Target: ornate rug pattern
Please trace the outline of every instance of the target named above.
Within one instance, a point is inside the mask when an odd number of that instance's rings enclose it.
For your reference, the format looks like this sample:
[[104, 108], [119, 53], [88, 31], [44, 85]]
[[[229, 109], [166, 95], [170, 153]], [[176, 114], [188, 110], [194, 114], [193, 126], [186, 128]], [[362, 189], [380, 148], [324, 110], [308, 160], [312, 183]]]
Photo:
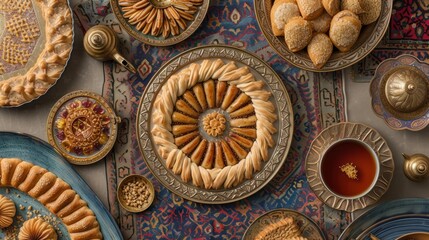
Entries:
[[[115, 148], [107, 158], [106, 174], [108, 183], [109, 207], [111, 213], [117, 221], [126, 239], [241, 239], [246, 229], [257, 217], [270, 210], [280, 208], [290, 208], [302, 213], [313, 219], [323, 230], [328, 239], [336, 239], [342, 231], [351, 221], [351, 215], [325, 207], [310, 189], [306, 180], [304, 168], [305, 157], [311, 142], [322, 129], [334, 123], [346, 120], [345, 112], [345, 99], [341, 72], [322, 74], [314, 74], [290, 66], [269, 47], [258, 26], [253, 8], [253, 0], [212, 0], [207, 16], [199, 29], [189, 38], [183, 42], [170, 47], [153, 47], [139, 43], [122, 30], [111, 11], [108, 0], [81, 0], [74, 7], [75, 20], [83, 32], [95, 24], [103, 24], [109, 26], [118, 34], [122, 46], [122, 52], [138, 69], [138, 74], [133, 75], [112, 62], [105, 62], [104, 67], [104, 86], [103, 95], [112, 102], [117, 113], [123, 119]], [[162, 64], [179, 53], [190, 48], [209, 44], [222, 44], [233, 45], [254, 53], [269, 64], [281, 77], [289, 92], [293, 105], [295, 129], [291, 148], [286, 163], [272, 181], [263, 189], [247, 199], [224, 205], [207, 205], [190, 202], [171, 193], [159, 183], [147, 168], [139, 150], [136, 133], [136, 113], [141, 95], [150, 79]], [[154, 182], [156, 197], [154, 204], [145, 212], [138, 214], [130, 214], [120, 208], [115, 197], [118, 182], [128, 174], [143, 174]]]

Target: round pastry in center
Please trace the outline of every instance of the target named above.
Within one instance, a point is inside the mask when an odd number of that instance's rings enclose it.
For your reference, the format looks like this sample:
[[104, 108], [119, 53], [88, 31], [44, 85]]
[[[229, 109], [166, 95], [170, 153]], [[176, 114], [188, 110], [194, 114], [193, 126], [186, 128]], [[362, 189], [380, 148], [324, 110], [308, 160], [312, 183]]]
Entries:
[[223, 134], [225, 130], [226, 126], [226, 119], [224, 115], [218, 112], [213, 112], [211, 113], [206, 115], [203, 119], [203, 128], [206, 133], [213, 137], [216, 137]]
[[205, 60], [200, 63], [192, 63], [177, 73], [172, 75], [164, 84], [155, 101], [152, 113], [153, 119], [153, 126], [151, 131], [154, 141], [158, 146], [158, 152], [166, 161], [166, 166], [176, 174], [180, 174], [183, 181], [187, 182], [192, 180], [194, 185], [208, 189], [229, 188], [237, 185], [243, 181], [252, 178], [254, 172], [259, 171], [262, 166], [262, 161], [268, 160], [268, 149], [274, 146], [272, 135], [277, 131], [273, 124], [277, 118], [275, 108], [270, 99], [271, 93], [265, 89], [264, 81], [256, 80], [247, 66], [239, 67], [232, 61], [226, 64], [220, 59], [214, 60]]

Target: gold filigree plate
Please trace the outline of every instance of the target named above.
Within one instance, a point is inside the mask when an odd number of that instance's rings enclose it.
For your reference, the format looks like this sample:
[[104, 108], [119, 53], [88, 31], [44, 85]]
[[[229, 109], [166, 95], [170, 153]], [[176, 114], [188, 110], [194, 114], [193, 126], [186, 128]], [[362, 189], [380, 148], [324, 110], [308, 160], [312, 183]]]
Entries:
[[203, 21], [208, 10], [210, 0], [195, 0], [191, 1], [171, 0], [110, 0], [112, 10], [122, 27], [132, 36], [138, 40], [149, 45], [156, 46], [169, 46], [181, 42], [193, 34]]
[[79, 165], [85, 165], [93, 163], [102, 159], [113, 147], [116, 140], [117, 132], [117, 126], [120, 122], [120, 118], [116, 116], [114, 111], [103, 97], [95, 93], [84, 91], [77, 91], [68, 94], [61, 98], [52, 108], [49, 114], [47, 122], [47, 130], [49, 143], [71, 163]]
[[[300, 213], [293, 210], [287, 209], [276, 209], [271, 211], [267, 212], [255, 219], [252, 223], [247, 229], [242, 238], [244, 240], [254, 240], [257, 235], [262, 231], [267, 228], [285, 218], [292, 217], [297, 225], [299, 226], [299, 229], [302, 236], [309, 240], [322, 240], [326, 238], [323, 233], [320, 229], [315, 222], [306, 216]], [[282, 239], [280, 235], [278, 239]]]
[[[350, 212], [367, 207], [372, 204], [376, 203], [387, 190], [393, 177], [394, 167], [394, 163], [391, 151], [382, 136], [375, 130], [362, 124], [356, 123], [339, 123], [329, 127], [321, 132], [313, 141], [306, 159], [306, 173], [307, 179], [311, 188], [319, 198], [322, 201], [329, 207]], [[322, 174], [322, 161], [327, 151], [334, 145], [344, 140], [359, 142], [373, 150], [377, 163], [375, 178], [371, 186], [362, 194], [351, 197], [340, 196], [332, 191], [324, 182]], [[328, 173], [334, 175], [334, 171]], [[358, 169], [359, 172], [364, 169]]]
[[[233, 47], [216, 45], [216, 46], [197, 47], [177, 56], [165, 64], [153, 77], [143, 93], [137, 113], [137, 129], [139, 145], [145, 161], [152, 172], [164, 186], [174, 193], [182, 197], [196, 202], [214, 204], [221, 204], [236, 201], [247, 197], [258, 191], [271, 180], [283, 164], [291, 144], [293, 128], [292, 108], [289, 96], [281, 80], [267, 64], [250, 53]], [[171, 78], [181, 76], [183, 70], [187, 70], [192, 66], [203, 65], [207, 63], [211, 64], [215, 62], [231, 66], [236, 64], [237, 70], [244, 69], [258, 81], [255, 85], [249, 84], [254, 88], [264, 87], [256, 93], [271, 93], [269, 100], [277, 119], [271, 124], [278, 131], [272, 135], [273, 147], [267, 148], [267, 157], [265, 161], [258, 159], [255, 164], [259, 165], [260, 169], [249, 172], [246, 179], [238, 177], [239, 181], [232, 180], [236, 185], [225, 180], [225, 184], [217, 184], [221, 181], [214, 181], [213, 185], [203, 186], [183, 177], [168, 165], [169, 160], [162, 157], [165, 149], [159, 144], [160, 138], [155, 131], [160, 126], [159, 120], [160, 114], [152, 114], [161, 110], [158, 97], [163, 96], [170, 88]], [[231, 131], [243, 132], [240, 126], [233, 130], [235, 123], [230, 117], [236, 112], [228, 113], [228, 104], [224, 110], [210, 107], [200, 115], [193, 111], [185, 112], [190, 115], [195, 114], [195, 118], [182, 116], [181, 111], [172, 113], [172, 131], [175, 131], [174, 125], [183, 121], [192, 122], [193, 129], [187, 131], [188, 125], [181, 125], [187, 133], [198, 127], [200, 132], [196, 132], [194, 139], [190, 139], [190, 143], [194, 142], [202, 144], [206, 141], [207, 152], [214, 152], [210, 145], [214, 141], [216, 145], [223, 145], [215, 148], [230, 150], [234, 159], [234, 152], [235, 147], [232, 140], [234, 136]], [[210, 173], [214, 175], [206, 175], [212, 180], [218, 176], [222, 175], [221, 172], [238, 167], [244, 167], [244, 162], [252, 163], [241, 157], [236, 161], [232, 160], [228, 166], [221, 164], [211, 163], [204, 167], [208, 161], [202, 160], [200, 166], [195, 167], [192, 159], [192, 172]], [[192, 88], [194, 92], [199, 89], [202, 91], [211, 84], [220, 84], [212, 82], [216, 77], [203, 83], [195, 83]], [[259, 116], [259, 109], [255, 104], [255, 109], [247, 113], [248, 118], [243, 126], [255, 119], [253, 111]], [[192, 99], [186, 99], [186, 89], [179, 88], [184, 92], [183, 97], [189, 105]], [[185, 105], [176, 105], [178, 110], [186, 108], [193, 110]], [[250, 138], [242, 138], [240, 143], [246, 145]], [[234, 95], [230, 94], [228, 98], [238, 95], [243, 95], [236, 89]], [[207, 106], [216, 106], [216, 102], [207, 101]], [[187, 164], [185, 158], [174, 161]], [[257, 133], [256, 138], [263, 138], [264, 134]], [[180, 96], [177, 102], [184, 102]], [[191, 169], [184, 165], [182, 169]], [[228, 159], [226, 153], [219, 152], [226, 155], [224, 159]], [[177, 145], [174, 151], [179, 151]], [[225, 86], [225, 90], [231, 87]], [[243, 111], [247, 110], [243, 106]], [[254, 129], [249, 129], [254, 133]], [[200, 138], [205, 138], [201, 142]], [[181, 152], [177, 154], [187, 154]], [[230, 136], [231, 140], [226, 139]], [[195, 127], [197, 122], [199, 126]], [[250, 124], [254, 126], [254, 122]], [[161, 91], [166, 86], [165, 90]]]
[[37, 1], [29, 0], [9, 0], [0, 2], [0, 25], [2, 25], [0, 32], [0, 107], [16, 107], [36, 99], [45, 93], [60, 77], [70, 57], [73, 41], [73, 20], [70, 7], [67, 0], [41, 0]]
[[291, 52], [284, 41], [284, 37], [276, 37], [272, 31], [270, 19], [270, 11], [274, 0], [255, 0], [254, 4], [257, 20], [262, 32], [270, 45], [280, 56], [290, 63], [302, 69], [315, 72], [328, 72], [342, 69], [352, 65], [360, 61], [372, 51], [376, 47], [383, 37], [389, 25], [393, 4], [393, 0], [382, 0], [382, 8], [380, 16], [376, 22], [362, 28], [359, 38], [350, 51], [342, 53], [337, 50], [333, 52], [333, 54], [323, 68], [319, 69], [314, 66], [308, 55], [306, 49], [296, 53]]

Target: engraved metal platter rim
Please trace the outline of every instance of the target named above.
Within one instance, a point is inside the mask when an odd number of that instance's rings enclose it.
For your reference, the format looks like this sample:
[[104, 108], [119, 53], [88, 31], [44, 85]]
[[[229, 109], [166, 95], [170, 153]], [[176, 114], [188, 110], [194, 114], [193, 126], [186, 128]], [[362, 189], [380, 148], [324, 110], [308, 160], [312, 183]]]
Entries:
[[[251, 231], [253, 231], [258, 227], [258, 223], [260, 225], [259, 221], [270, 216], [271, 215], [275, 214], [277, 212], [284, 214], [291, 215], [296, 221], [296, 216], [300, 216], [300, 217], [305, 219], [312, 227], [317, 229], [318, 240], [322, 239], [322, 240], [326, 239], [325, 235], [315, 222], [310, 218], [302, 213], [299, 212], [295, 210], [284, 208], [280, 208], [278, 209], [274, 209], [266, 212], [255, 219], [246, 230], [242, 238], [242, 240], [246, 240], [250, 238]], [[305, 236], [303, 237], [307, 237], [309, 236]]]
[[[16, 108], [32, 102], [38, 99], [44, 95], [45, 95], [47, 91], [53, 87], [58, 81], [62, 76], [69, 62], [72, 55], [74, 43], [75, 34], [74, 29], [74, 19], [72, 15], [71, 19], [71, 28], [70, 28], [72, 36], [71, 39], [69, 56], [68, 56], [66, 61], [62, 69], [55, 82], [53, 82], [50, 86], [46, 91], [46, 92], [41, 94], [31, 99], [16, 105], [0, 105], [0, 108], [6, 108], [4, 109], [11, 108]], [[67, 4], [67, 8], [70, 12], [72, 14], [74, 14], [73, 13], [70, 2], [72, 0], [65, 0]]]
[[[376, 69], [373, 77], [370, 83], [369, 91], [371, 99], [371, 107], [374, 113], [379, 117], [383, 119], [386, 125], [390, 128], [394, 130], [402, 130], [419, 131], [425, 128], [429, 125], [429, 111], [425, 114], [419, 118], [415, 119], [407, 120], [403, 119], [399, 119], [392, 114], [388, 111], [384, 110], [384, 106], [381, 101], [381, 97], [378, 93], [380, 90], [379, 84], [381, 83], [383, 73], [382, 75], [381, 69], [386, 66], [391, 68], [401, 66], [410, 66], [417, 67], [425, 74], [429, 74], [429, 64], [422, 61], [416, 57], [410, 54], [403, 54], [395, 58], [390, 58], [386, 59], [379, 64]], [[396, 126], [392, 125], [393, 123], [389, 122], [390, 117], [391, 118], [401, 122], [402, 126]], [[419, 121], [420, 125], [414, 125], [415, 121]], [[379, 106], [383, 112], [376, 111]]]
[[[176, 56], [167, 62], [157, 71], [148, 84], [140, 100], [136, 118], [137, 134], [137, 138], [143, 158], [149, 169], [158, 180], [163, 185], [172, 192], [184, 198], [198, 203], [215, 204], [223, 204], [237, 201], [245, 198], [255, 193], [261, 189], [274, 177], [286, 160], [292, 140], [293, 130], [293, 118], [291, 101], [288, 93], [280, 78], [270, 66], [253, 54], [239, 48], [223, 45], [209, 45], [194, 48], [184, 52]], [[216, 190], [206, 190], [183, 182], [169, 169], [165, 165], [165, 161], [159, 155], [154, 145], [150, 131], [150, 121], [149, 114], [152, 110], [153, 105], [153, 101], [162, 86], [174, 72], [193, 62], [214, 58], [227, 59], [237, 61], [241, 64], [247, 59], [254, 65], [249, 67], [261, 75], [262, 79], [271, 90], [273, 88], [277, 91], [272, 91], [275, 105], [279, 115], [277, 122], [279, 127], [276, 139], [276, 146], [271, 150], [271, 155], [269, 160], [265, 162], [261, 171], [254, 173], [252, 180], [247, 180], [232, 188]], [[284, 102], [276, 101], [280, 97]]]
[[[312, 190], [320, 200], [330, 207], [339, 210], [343, 210], [349, 212], [364, 208], [377, 202], [387, 190], [393, 177], [394, 167], [394, 163], [392, 153], [385, 140], [375, 129], [364, 124], [348, 122], [341, 122], [333, 125], [321, 131], [312, 142], [305, 161], [305, 167], [307, 180]], [[339, 140], [348, 138], [364, 142], [373, 149], [378, 158], [379, 164], [379, 170], [376, 182], [372, 187], [365, 195], [354, 198], [350, 198], [339, 196], [326, 187], [323, 182], [320, 170], [320, 166], [324, 154], [327, 149]], [[370, 134], [380, 142], [379, 146], [375, 143], [371, 143]], [[326, 135], [330, 135], [328, 139], [321, 139]], [[347, 134], [353, 134], [345, 136]]]
[[210, 4], [210, 0], [203, 0], [203, 4], [197, 7], [199, 10], [194, 14], [195, 18], [187, 24], [187, 28], [179, 33], [178, 35], [174, 36], [170, 34], [168, 38], [159, 37], [155, 37], [148, 34], [147, 35], [135, 29], [135, 27], [130, 25], [127, 20], [123, 17], [122, 10], [121, 10], [117, 0], [110, 0], [110, 4], [113, 12], [116, 18], [120, 24], [126, 31], [126, 32], [139, 41], [152, 46], [164, 47], [173, 45], [183, 41], [192, 35], [196, 31], [203, 21], [207, 13]]
[[[335, 52], [338, 56], [337, 58], [333, 59], [334, 53], [322, 69], [317, 69], [313, 64], [306, 52], [302, 53], [305, 49], [297, 53], [292, 53], [285, 44], [284, 40], [280, 40], [280, 37], [274, 36], [274, 35], [271, 29], [271, 23], [269, 17], [271, 12], [267, 12], [266, 3], [268, 1], [274, 1], [272, 0], [254, 0], [254, 7], [258, 24], [264, 36], [271, 47], [275, 52], [289, 63], [304, 70], [315, 72], [330, 72], [340, 70], [350, 66], [358, 62], [367, 56], [371, 51], [375, 49], [378, 44], [382, 39], [388, 28], [393, 7], [393, 0], [383, 0], [381, 13], [379, 19], [374, 23], [368, 26], [375, 24], [373, 32], [360, 46], [354, 46], [350, 51], [345, 53]], [[363, 38], [361, 30], [361, 35], [359, 39]]]
[[[48, 115], [46, 128], [48, 141], [51, 146], [62, 156], [68, 161], [73, 164], [78, 165], [89, 165], [97, 162], [104, 158], [110, 151], [113, 148], [117, 138], [118, 129], [118, 125], [121, 120], [116, 114], [114, 110], [110, 105], [105, 99], [105, 98], [98, 94], [93, 92], [82, 90], [77, 90], [69, 93], [60, 98], [54, 105], [51, 109]], [[79, 97], [87, 97], [92, 99], [101, 104], [103, 108], [107, 111], [109, 116], [111, 120], [111, 127], [109, 137], [107, 142], [100, 151], [84, 160], [84, 158], [78, 158], [62, 150], [62, 148], [57, 145], [57, 142], [54, 138], [53, 128], [55, 116], [62, 106], [68, 101]]]

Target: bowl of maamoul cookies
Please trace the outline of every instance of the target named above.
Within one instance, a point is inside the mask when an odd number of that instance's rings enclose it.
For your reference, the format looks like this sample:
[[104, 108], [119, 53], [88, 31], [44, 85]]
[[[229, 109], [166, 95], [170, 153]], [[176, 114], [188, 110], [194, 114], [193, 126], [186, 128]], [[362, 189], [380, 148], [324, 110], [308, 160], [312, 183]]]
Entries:
[[339, 70], [355, 64], [369, 54], [381, 40], [387, 30], [392, 12], [393, 0], [255, 0], [255, 9], [258, 22], [264, 35], [273, 49], [288, 62], [302, 69], [317, 72], [326, 72]]

